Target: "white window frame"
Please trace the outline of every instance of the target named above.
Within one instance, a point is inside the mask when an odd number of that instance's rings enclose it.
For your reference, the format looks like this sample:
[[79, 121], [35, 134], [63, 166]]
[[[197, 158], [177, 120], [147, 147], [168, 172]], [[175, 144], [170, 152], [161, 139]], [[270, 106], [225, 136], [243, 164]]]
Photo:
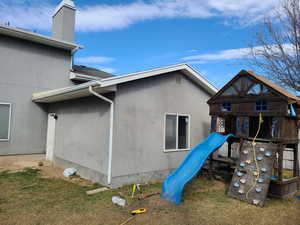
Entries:
[[1, 142], [9, 141], [10, 140], [11, 126], [11, 122], [12, 108], [12, 104], [10, 103], [0, 102], [0, 105], [9, 105], [9, 116], [8, 129], [8, 133], [7, 137], [9, 138], [5, 139], [0, 139], [0, 143]]
[[[189, 114], [177, 113], [165, 113], [164, 116], [164, 128], [163, 126], [164, 132], [163, 147], [163, 151], [167, 153], [168, 152], [175, 152], [188, 151], [190, 150], [190, 146], [191, 128], [191, 116]], [[167, 115], [172, 115], [176, 116], [176, 149], [166, 149], [165, 143], [166, 139], [166, 119]], [[188, 148], [184, 149], [178, 149], [178, 120], [179, 116], [184, 116], [188, 117], [189, 122], [188, 123]]]

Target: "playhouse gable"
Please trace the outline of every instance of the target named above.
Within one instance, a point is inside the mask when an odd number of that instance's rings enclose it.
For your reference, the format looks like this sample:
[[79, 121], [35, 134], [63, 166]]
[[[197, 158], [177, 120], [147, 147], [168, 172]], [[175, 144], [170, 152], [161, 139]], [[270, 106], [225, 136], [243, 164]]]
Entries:
[[214, 96], [207, 103], [211, 103], [220, 98], [232, 98], [245, 98], [250, 97], [248, 98], [260, 96], [261, 97], [280, 97], [285, 99], [285, 96], [280, 93], [276, 90], [263, 82], [260, 80], [253, 77], [245, 71], [246, 72], [242, 71], [237, 75]]

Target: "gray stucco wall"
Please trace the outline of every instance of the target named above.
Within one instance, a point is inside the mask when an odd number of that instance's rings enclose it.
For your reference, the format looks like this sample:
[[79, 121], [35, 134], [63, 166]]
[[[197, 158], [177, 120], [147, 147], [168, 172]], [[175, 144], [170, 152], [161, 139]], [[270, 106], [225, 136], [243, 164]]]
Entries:
[[189, 151], [173, 152], [164, 153], [164, 121], [165, 113], [181, 113], [190, 115], [191, 131], [191, 148], [203, 140], [208, 136], [210, 128], [210, 119], [208, 106], [206, 102], [211, 96], [196, 85], [182, 74], [178, 72], [157, 77], [144, 79], [119, 85], [115, 100], [115, 119], [112, 168], [113, 186], [129, 183], [144, 182], [153, 179], [162, 178], [168, 175], [171, 170], [177, 168]]
[[70, 52], [17, 39], [0, 35], [0, 102], [5, 102], [12, 103], [11, 136], [10, 141], [0, 142], [0, 155], [15, 154], [22, 154], [41, 153], [45, 151], [47, 120], [47, 106], [35, 104], [31, 100], [32, 93], [57, 88], [73, 85], [68, 78], [71, 60]]
[[[113, 99], [115, 104], [114, 125], [112, 171], [112, 181], [111, 188], [129, 184], [164, 178], [181, 163], [188, 151], [172, 152], [164, 153], [164, 125], [165, 113], [190, 114], [190, 140], [192, 148], [208, 136], [210, 125], [207, 101], [210, 95], [196, 85], [182, 74], [178, 72], [132, 82], [119, 85], [116, 93], [106, 97]], [[48, 113], [56, 113], [58, 117], [56, 124], [54, 158], [55, 164], [63, 168], [74, 167], [78, 169], [78, 173], [83, 177], [107, 185], [108, 150], [110, 109], [109, 104], [95, 97], [88, 97], [79, 99], [51, 104]]]
[[96, 181], [106, 185], [107, 179], [107, 168], [109, 129], [109, 104], [95, 97], [88, 97], [84, 98], [51, 104], [48, 112], [57, 114], [55, 137], [54, 161], [56, 165], [65, 168], [72, 166], [78, 169], [78, 172], [82, 177]]

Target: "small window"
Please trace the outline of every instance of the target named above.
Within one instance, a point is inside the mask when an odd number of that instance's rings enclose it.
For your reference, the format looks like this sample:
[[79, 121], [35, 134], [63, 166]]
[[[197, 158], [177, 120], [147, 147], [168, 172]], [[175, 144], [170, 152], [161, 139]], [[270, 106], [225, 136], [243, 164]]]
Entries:
[[190, 133], [189, 135], [190, 118], [188, 115], [172, 114], [167, 114], [165, 118], [165, 151], [173, 151], [188, 150], [190, 147]]
[[231, 86], [232, 87], [230, 87], [221, 94], [221, 96], [231, 96], [238, 95], [238, 93], [235, 88]]
[[11, 108], [11, 104], [7, 103], [0, 103], [0, 141], [8, 141], [10, 137], [10, 124]]
[[267, 104], [265, 100], [258, 100], [256, 103], [256, 111], [267, 111], [268, 109]]
[[265, 94], [269, 93], [269, 89], [265, 86], [261, 84], [258, 84], [258, 83], [254, 85], [248, 92], [248, 94], [253, 95]]
[[221, 111], [224, 112], [231, 112], [231, 102], [224, 102], [221, 107]]

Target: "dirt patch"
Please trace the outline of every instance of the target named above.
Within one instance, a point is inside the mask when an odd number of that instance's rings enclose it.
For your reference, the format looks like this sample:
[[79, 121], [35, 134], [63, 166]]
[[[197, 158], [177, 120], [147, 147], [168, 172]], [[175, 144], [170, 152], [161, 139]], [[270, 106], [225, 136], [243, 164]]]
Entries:
[[94, 184], [95, 183], [81, 178], [77, 176], [73, 176], [69, 178], [64, 177], [63, 174], [64, 169], [54, 166], [52, 162], [45, 160], [45, 154], [33, 154], [31, 155], [22, 155], [4, 156], [0, 156], [0, 172], [7, 171], [11, 173], [23, 171], [26, 168], [38, 169], [40, 170], [39, 174], [41, 178], [60, 179], [61, 179], [84, 186], [93, 186]]
[[45, 155], [43, 154], [35, 154], [31, 155], [20, 155], [4, 156], [0, 156], [0, 172], [5, 171], [9, 171], [14, 172], [21, 171], [25, 168], [38, 168], [39, 166], [38, 167], [39, 162], [44, 161], [45, 157]]

